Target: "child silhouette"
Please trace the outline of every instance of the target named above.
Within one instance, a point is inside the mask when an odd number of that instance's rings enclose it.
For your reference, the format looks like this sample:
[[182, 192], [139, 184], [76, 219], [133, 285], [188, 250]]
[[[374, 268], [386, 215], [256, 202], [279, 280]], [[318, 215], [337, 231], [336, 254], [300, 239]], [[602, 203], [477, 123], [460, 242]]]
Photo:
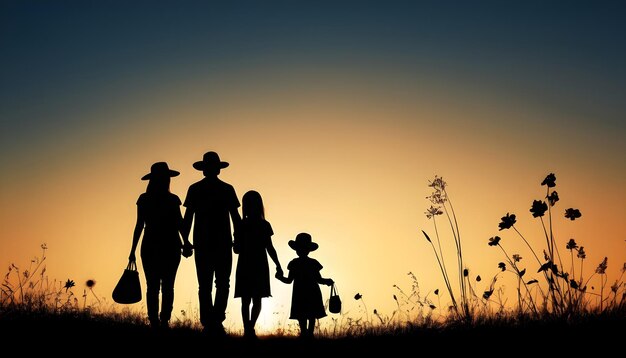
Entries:
[[288, 267], [289, 273], [286, 278], [280, 271], [276, 273], [276, 278], [287, 284], [293, 283], [291, 309], [289, 318], [298, 320], [300, 327], [300, 338], [313, 338], [314, 334], [316, 319], [321, 318], [326, 316], [325, 309], [319, 284], [331, 285], [335, 282], [329, 278], [322, 278], [320, 273], [322, 266], [318, 261], [308, 256], [310, 252], [314, 251], [318, 248], [318, 244], [313, 242], [310, 234], [306, 233], [301, 233], [296, 236], [296, 239], [288, 242], [289, 246], [296, 251], [298, 257], [289, 262]]
[[242, 304], [241, 310], [245, 337], [253, 338], [257, 336], [254, 328], [262, 307], [262, 298], [271, 296], [268, 256], [272, 259], [276, 267], [276, 271], [282, 275], [282, 269], [278, 259], [276, 251], [271, 240], [273, 233], [271, 225], [265, 218], [263, 201], [261, 196], [257, 191], [251, 190], [244, 194], [242, 201], [242, 212], [243, 216], [240, 229], [235, 236], [233, 250], [239, 256], [236, 269], [235, 290], [234, 297], [240, 297]]

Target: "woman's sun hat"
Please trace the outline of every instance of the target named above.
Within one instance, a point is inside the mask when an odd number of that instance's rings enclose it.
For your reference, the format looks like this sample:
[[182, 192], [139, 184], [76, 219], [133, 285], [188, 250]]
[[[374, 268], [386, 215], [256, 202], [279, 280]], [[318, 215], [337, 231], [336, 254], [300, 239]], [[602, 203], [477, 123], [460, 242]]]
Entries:
[[173, 170], [169, 169], [167, 162], [155, 162], [151, 167], [151, 172], [145, 175], [140, 179], [144, 180], [148, 180], [157, 177], [172, 177], [179, 176], [180, 172]]

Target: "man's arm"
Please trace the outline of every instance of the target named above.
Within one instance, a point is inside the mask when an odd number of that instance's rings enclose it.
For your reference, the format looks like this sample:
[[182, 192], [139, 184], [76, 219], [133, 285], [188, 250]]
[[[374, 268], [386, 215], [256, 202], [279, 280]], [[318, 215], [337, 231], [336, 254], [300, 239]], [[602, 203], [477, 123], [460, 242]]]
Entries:
[[238, 210], [238, 208], [234, 207], [229, 210], [230, 215], [232, 223], [233, 223], [233, 228], [235, 235], [239, 232], [241, 225], [242, 220]]
[[180, 232], [183, 239], [184, 245], [190, 245], [189, 236], [193, 219], [194, 213], [193, 209], [187, 207], [182, 221], [182, 224]]

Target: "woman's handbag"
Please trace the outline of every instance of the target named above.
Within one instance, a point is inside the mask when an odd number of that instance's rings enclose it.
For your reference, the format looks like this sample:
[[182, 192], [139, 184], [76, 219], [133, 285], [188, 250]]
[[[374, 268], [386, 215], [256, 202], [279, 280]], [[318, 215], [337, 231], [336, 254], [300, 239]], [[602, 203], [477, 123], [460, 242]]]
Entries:
[[329, 300], [329, 304], [328, 306], [329, 312], [334, 313], [340, 313], [341, 311], [341, 300], [340, 298], [335, 284], [333, 283], [331, 286], [331, 290]]
[[135, 261], [129, 261], [129, 262], [121, 277], [113, 291], [112, 296], [114, 301], [121, 304], [132, 304], [141, 301], [142, 297], [141, 287], [137, 267]]

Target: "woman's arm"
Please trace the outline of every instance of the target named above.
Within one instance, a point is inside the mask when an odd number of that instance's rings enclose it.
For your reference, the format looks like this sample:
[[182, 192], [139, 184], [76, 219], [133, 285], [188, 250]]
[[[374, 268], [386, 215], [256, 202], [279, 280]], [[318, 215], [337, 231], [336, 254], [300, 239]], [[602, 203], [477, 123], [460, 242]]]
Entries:
[[135, 253], [137, 248], [140, 237], [145, 225], [145, 221], [143, 211], [140, 206], [137, 206], [137, 218], [134, 230], [133, 235], [132, 245], [129, 257], [129, 261], [136, 261], [136, 257]]

